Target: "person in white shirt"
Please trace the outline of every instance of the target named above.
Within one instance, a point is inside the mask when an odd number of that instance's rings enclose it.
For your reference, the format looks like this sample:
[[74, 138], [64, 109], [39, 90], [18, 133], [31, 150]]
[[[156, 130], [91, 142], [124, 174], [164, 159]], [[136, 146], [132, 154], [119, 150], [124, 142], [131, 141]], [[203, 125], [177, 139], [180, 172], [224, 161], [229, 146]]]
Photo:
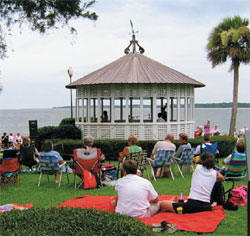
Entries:
[[148, 217], [156, 214], [160, 210], [160, 206], [157, 193], [149, 180], [143, 178], [137, 175], [137, 163], [133, 160], [128, 160], [123, 162], [124, 173], [124, 177], [117, 180], [116, 184], [115, 189], [118, 195], [112, 198], [111, 203], [115, 208], [115, 212], [137, 218]]
[[160, 203], [161, 211], [168, 211], [177, 213], [177, 208], [182, 207], [184, 213], [193, 213], [205, 211], [212, 211], [212, 204], [210, 203], [211, 195], [214, 186], [216, 182], [220, 182], [224, 179], [223, 175], [213, 169], [215, 165], [215, 158], [213, 154], [207, 152], [201, 154], [200, 159], [200, 164], [198, 164], [193, 174], [192, 179], [190, 193], [187, 201], [182, 202], [178, 202], [177, 199], [163, 201]]

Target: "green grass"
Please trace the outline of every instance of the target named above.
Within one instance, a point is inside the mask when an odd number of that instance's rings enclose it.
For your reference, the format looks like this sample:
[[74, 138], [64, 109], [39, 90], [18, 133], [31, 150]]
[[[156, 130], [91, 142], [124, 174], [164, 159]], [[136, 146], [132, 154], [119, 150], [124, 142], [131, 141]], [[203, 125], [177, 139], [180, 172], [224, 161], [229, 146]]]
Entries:
[[[46, 208], [53, 207], [72, 198], [87, 194], [96, 195], [115, 195], [116, 193], [113, 187], [105, 187], [98, 189], [85, 190], [81, 189], [75, 189], [73, 183], [73, 175], [69, 173], [70, 180], [70, 184], [67, 184], [66, 174], [63, 174], [62, 186], [59, 189], [54, 182], [54, 176], [50, 177], [51, 182], [48, 183], [46, 176], [43, 176], [40, 187], [37, 187], [38, 179], [39, 175], [31, 173], [23, 173], [21, 176], [21, 187], [16, 187], [11, 185], [4, 189], [0, 190], [0, 205], [11, 203], [25, 204], [32, 203], [34, 208], [41, 207]], [[215, 232], [212, 235], [247, 235], [247, 206], [239, 207], [239, 211], [226, 211], [226, 217], [217, 228]], [[191, 179], [191, 174], [185, 174], [185, 179], [182, 179], [177, 170], [177, 168], [173, 168], [175, 180], [168, 178], [159, 178], [156, 183], [153, 179], [151, 181], [156, 190], [159, 194], [174, 195], [179, 195], [182, 190], [185, 196], [189, 194]], [[197, 235], [196, 233], [190, 232], [177, 231], [174, 235]], [[232, 182], [224, 182], [225, 191], [232, 187]], [[247, 179], [242, 179], [236, 182], [236, 185], [241, 184], [247, 185]], [[170, 235], [166, 232], [162, 233], [156, 233], [156, 235]], [[145, 172], [144, 174], [145, 178], [147, 176]], [[204, 235], [210, 235], [212, 234], [201, 234]]]

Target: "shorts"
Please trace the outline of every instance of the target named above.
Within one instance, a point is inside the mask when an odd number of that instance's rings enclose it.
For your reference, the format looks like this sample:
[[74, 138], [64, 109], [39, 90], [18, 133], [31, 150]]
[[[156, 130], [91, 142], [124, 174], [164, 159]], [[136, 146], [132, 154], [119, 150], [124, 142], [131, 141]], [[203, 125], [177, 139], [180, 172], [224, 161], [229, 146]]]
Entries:
[[158, 202], [156, 203], [150, 203], [150, 206], [147, 210], [146, 215], [145, 213], [144, 217], [149, 217], [154, 215], [159, 212], [160, 208], [160, 203]]
[[177, 213], [177, 209], [178, 207], [182, 207], [183, 209], [183, 214], [186, 213], [194, 213], [206, 211], [211, 211], [212, 209], [211, 203], [200, 201], [198, 200], [188, 199], [188, 201], [183, 203], [173, 203], [173, 207], [176, 213]]

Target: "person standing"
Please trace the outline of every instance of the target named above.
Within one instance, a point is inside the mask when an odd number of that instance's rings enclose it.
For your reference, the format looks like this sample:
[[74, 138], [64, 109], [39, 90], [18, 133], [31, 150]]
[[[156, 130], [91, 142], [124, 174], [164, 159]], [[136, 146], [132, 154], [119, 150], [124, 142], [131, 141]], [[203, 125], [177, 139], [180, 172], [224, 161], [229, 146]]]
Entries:
[[211, 132], [210, 129], [210, 122], [211, 121], [207, 120], [204, 126], [204, 134], [209, 134]]

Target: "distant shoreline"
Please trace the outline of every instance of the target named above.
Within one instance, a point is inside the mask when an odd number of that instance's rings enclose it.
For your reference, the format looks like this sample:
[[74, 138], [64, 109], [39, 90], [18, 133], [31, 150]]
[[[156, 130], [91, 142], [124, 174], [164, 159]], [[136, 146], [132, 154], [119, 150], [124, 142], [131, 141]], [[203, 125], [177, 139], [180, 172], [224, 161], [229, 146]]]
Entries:
[[[205, 104], [201, 103], [196, 103], [195, 106], [195, 108], [232, 108], [232, 103], [203, 103]], [[250, 103], [238, 103], [238, 108], [250, 108]], [[53, 109], [67, 109], [71, 107], [69, 106], [64, 106], [60, 107], [53, 107]], [[75, 109], [75, 106], [74, 107]]]

